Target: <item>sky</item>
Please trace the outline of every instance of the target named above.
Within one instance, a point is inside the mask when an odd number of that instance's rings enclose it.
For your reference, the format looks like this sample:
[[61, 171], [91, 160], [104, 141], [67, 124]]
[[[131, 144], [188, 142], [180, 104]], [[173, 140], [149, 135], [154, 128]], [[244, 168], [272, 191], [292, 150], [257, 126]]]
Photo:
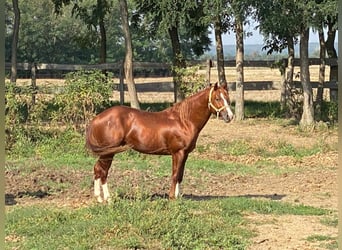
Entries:
[[[245, 38], [244, 43], [245, 45], [256, 44], [263, 44], [263, 37], [259, 32], [259, 30], [255, 30], [256, 23], [252, 23], [252, 24], [248, 26], [244, 26], [245, 32], [252, 32], [253, 34], [252, 36], [248, 37]], [[223, 34], [222, 37], [223, 41], [223, 45], [235, 45], [235, 33], [231, 32], [230, 34]], [[318, 33], [311, 30], [310, 31], [310, 37], [309, 42], [312, 43], [318, 43]], [[212, 29], [210, 36], [214, 46], [216, 45], [214, 36], [214, 32]], [[336, 39], [335, 41], [337, 42], [338, 35], [338, 31], [336, 34]]]

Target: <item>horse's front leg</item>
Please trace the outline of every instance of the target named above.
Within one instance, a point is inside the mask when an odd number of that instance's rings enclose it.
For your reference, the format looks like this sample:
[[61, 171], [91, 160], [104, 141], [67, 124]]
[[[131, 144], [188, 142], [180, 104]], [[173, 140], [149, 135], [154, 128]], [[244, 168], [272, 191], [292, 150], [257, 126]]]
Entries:
[[[108, 172], [110, 168], [112, 161], [114, 155], [108, 155], [104, 156], [100, 156], [100, 157], [97, 161], [94, 167], [94, 194], [97, 199], [98, 202], [102, 202], [105, 201], [109, 202], [110, 200], [110, 196], [107, 182]], [[103, 194], [103, 198], [102, 200], [101, 193], [101, 188], [102, 187]]]
[[186, 159], [187, 161], [188, 154], [183, 151], [178, 151], [178, 152], [172, 155], [172, 167], [171, 186], [169, 196], [170, 199], [174, 199], [179, 197], [181, 192], [181, 188], [180, 186], [183, 179], [184, 170]]

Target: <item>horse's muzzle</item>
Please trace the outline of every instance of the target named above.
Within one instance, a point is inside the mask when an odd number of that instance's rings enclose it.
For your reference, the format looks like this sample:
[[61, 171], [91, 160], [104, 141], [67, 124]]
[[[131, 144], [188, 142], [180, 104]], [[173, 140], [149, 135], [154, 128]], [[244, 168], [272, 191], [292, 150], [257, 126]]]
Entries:
[[221, 116], [226, 123], [228, 123], [234, 119], [234, 115], [230, 108], [231, 107], [227, 107], [227, 108], [221, 111]]
[[229, 114], [225, 112], [225, 114], [221, 115], [224, 121], [227, 123], [231, 122], [233, 120], [234, 116], [231, 117], [228, 115]]

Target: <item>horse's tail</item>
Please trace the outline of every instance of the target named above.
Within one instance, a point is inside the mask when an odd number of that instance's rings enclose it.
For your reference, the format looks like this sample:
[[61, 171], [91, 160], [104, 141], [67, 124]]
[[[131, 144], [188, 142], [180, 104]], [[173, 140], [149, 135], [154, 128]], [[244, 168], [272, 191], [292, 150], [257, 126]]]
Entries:
[[102, 156], [119, 153], [127, 150], [131, 148], [130, 146], [126, 145], [121, 146], [103, 145], [99, 145], [94, 135], [92, 125], [91, 123], [86, 129], [86, 143], [85, 145], [88, 150], [89, 151], [95, 156]]

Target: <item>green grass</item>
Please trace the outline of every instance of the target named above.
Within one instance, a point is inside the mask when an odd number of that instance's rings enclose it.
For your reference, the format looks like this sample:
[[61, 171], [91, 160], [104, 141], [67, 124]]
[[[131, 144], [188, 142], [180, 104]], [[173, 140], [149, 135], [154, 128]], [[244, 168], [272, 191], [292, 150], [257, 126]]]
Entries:
[[316, 235], [312, 235], [306, 238], [307, 241], [312, 242], [318, 242], [320, 243], [319, 246], [325, 249], [338, 249], [338, 244], [337, 239], [338, 238], [325, 235], [315, 234]]
[[245, 249], [254, 233], [248, 229], [247, 221], [243, 217], [243, 213], [250, 212], [265, 214], [325, 215], [331, 213], [327, 210], [307, 206], [295, 205], [273, 201], [265, 201], [241, 197], [239, 198], [231, 198], [196, 201], [181, 199], [173, 202], [163, 199], [152, 200], [148, 199], [133, 200], [127, 199], [118, 199], [112, 204], [107, 206], [97, 205], [77, 209], [33, 206], [29, 207], [15, 207], [6, 212], [6, 235], [21, 239], [17, 242], [6, 242], [6, 249], [11, 249], [17, 247], [21, 249], [44, 249], [47, 245], [51, 249], [86, 249], [103, 248], [126, 249], [138, 248], [155, 249]]
[[[133, 191], [124, 185], [116, 188], [116, 198], [114, 203], [108, 206], [96, 205], [76, 209], [39, 205], [22, 207], [18, 206], [8, 207], [6, 214], [6, 236], [10, 239], [6, 243], [6, 249], [46, 249], [46, 245], [51, 249], [160, 249], [246, 249], [250, 243], [250, 239], [255, 233], [248, 228], [248, 222], [243, 215], [249, 213], [280, 215], [290, 214], [300, 216], [304, 215], [321, 216], [321, 224], [337, 227], [337, 217], [332, 215], [329, 210], [307, 206], [290, 204], [278, 201], [262, 200], [245, 197], [218, 198], [199, 201], [184, 198], [173, 202], [163, 199], [152, 200], [150, 194], [143, 184], [139, 185], [139, 189]], [[191, 153], [185, 167], [194, 178], [206, 173], [216, 175], [234, 173], [234, 175], [251, 176], [266, 172], [278, 175], [299, 169], [278, 165], [276, 156], [288, 156], [297, 159], [332, 150], [324, 141], [306, 148], [295, 147], [291, 142], [278, 141], [255, 145], [247, 140], [236, 140], [231, 142], [219, 141], [209, 146], [202, 145], [196, 149], [203, 157]], [[80, 175], [85, 171], [91, 171], [96, 159], [88, 154], [84, 147], [84, 136], [69, 130], [48, 136], [36, 131], [35, 139], [28, 140], [23, 133], [19, 138], [18, 143], [7, 156], [5, 169], [11, 171], [18, 171], [24, 176], [30, 174], [38, 168], [46, 168], [61, 169], [66, 176], [78, 170]], [[115, 156], [112, 167], [123, 170], [133, 169], [140, 171], [147, 171], [154, 177], [169, 177], [171, 173], [171, 157], [146, 155], [140, 154], [134, 151], [127, 151]], [[206, 155], [215, 155], [215, 153], [236, 156], [257, 156], [258, 160], [243, 164], [224, 160], [212, 159]], [[72, 183], [66, 178], [64, 183], [57, 183], [47, 178], [44, 185], [50, 187], [49, 192], [57, 192], [68, 189]], [[329, 248], [338, 244], [331, 239], [313, 236], [310, 240], [321, 241]], [[80, 189], [88, 189], [92, 176], [84, 176], [80, 183]]]
[[[327, 143], [323, 141], [317, 143], [313, 145], [309, 145], [308, 147], [295, 147], [292, 143], [285, 141], [281, 140], [275, 141], [265, 141], [256, 144], [255, 142], [242, 139], [237, 140], [229, 141], [224, 140], [211, 145], [217, 152], [224, 153], [230, 155], [236, 156], [249, 155], [259, 156], [267, 158], [271, 157], [274, 158], [280, 156], [290, 156], [298, 159], [302, 159], [304, 157], [314, 155], [318, 153], [322, 153], [327, 152], [331, 150], [337, 150], [337, 148], [332, 148], [332, 146]], [[203, 153], [210, 150], [210, 148], [206, 148], [202, 146], [199, 151]]]

